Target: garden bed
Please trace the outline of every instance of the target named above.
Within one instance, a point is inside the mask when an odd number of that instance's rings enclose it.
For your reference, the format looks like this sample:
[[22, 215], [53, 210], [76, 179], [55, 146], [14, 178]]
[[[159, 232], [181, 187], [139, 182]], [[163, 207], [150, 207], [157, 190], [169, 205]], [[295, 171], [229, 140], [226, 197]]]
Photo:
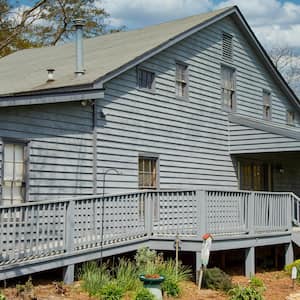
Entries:
[[[288, 275], [282, 271], [277, 271], [275, 272], [269, 272], [259, 273], [256, 275], [264, 281], [266, 288], [264, 295], [266, 300], [283, 300], [292, 293], [300, 293], [300, 285], [297, 284], [293, 290], [291, 281]], [[87, 300], [96, 299], [98, 298], [89, 297], [87, 293], [82, 290], [80, 281], [78, 281], [73, 284], [64, 286], [65, 294], [58, 294], [57, 288], [55, 284], [51, 282], [40, 283], [39, 285], [34, 285], [34, 290], [37, 300]], [[210, 290], [205, 290], [203, 289], [199, 291], [196, 285], [192, 281], [188, 281], [181, 284], [182, 286], [182, 295], [178, 298], [173, 298], [163, 297], [167, 300], [171, 299], [186, 300], [224, 300], [229, 298], [226, 294]], [[23, 300], [22, 298], [16, 296], [17, 291], [15, 287], [5, 289], [4, 293], [8, 300]], [[243, 276], [233, 276], [233, 282], [238, 284], [247, 285], [248, 279]], [[123, 300], [129, 300], [131, 299], [130, 295], [126, 295]]]

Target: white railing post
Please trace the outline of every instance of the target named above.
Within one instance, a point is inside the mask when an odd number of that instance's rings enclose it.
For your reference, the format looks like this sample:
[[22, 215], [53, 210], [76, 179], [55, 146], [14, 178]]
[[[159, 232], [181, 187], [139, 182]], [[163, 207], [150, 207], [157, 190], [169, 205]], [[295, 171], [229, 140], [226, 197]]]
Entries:
[[207, 195], [205, 190], [198, 190], [196, 191], [197, 207], [197, 236], [201, 238], [205, 233], [207, 233], [207, 208]]
[[149, 193], [145, 193], [144, 196], [145, 197], [144, 202], [145, 208], [144, 213], [145, 227], [145, 231], [147, 235], [148, 236], [152, 236], [153, 232], [153, 197], [154, 195], [158, 197], [158, 194], [156, 194], [153, 192]]
[[255, 211], [254, 213], [255, 207], [255, 192], [251, 192], [248, 199], [248, 210], [247, 214], [248, 220], [247, 219], [248, 229], [248, 234], [254, 234], [254, 221]]
[[74, 221], [75, 205], [75, 201], [70, 200], [68, 203], [66, 211], [66, 215], [65, 234], [65, 248], [67, 253], [69, 253], [73, 251], [74, 249]]
[[292, 225], [293, 219], [292, 215], [293, 211], [293, 198], [291, 194], [290, 197], [286, 200], [288, 200], [287, 203], [287, 209], [286, 207], [287, 211], [286, 210], [287, 217], [287, 229], [290, 230], [292, 229]]

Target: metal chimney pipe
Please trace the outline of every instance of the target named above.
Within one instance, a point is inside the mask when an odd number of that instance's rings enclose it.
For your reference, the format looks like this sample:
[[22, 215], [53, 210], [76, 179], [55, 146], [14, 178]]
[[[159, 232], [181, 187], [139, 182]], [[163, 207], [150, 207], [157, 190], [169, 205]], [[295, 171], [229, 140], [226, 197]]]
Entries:
[[83, 26], [85, 25], [85, 21], [82, 19], [76, 19], [72, 21], [76, 30], [76, 67], [75, 74], [78, 76], [84, 75], [85, 71], [84, 69], [83, 56]]

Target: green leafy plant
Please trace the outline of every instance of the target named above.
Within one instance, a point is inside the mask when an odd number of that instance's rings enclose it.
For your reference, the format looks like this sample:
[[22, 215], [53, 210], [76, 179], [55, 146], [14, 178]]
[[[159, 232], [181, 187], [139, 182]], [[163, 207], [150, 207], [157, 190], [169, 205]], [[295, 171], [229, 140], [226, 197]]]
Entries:
[[125, 291], [123, 290], [121, 286], [118, 285], [118, 282], [114, 281], [112, 281], [103, 286], [101, 290], [101, 299], [104, 300], [120, 300], [123, 296]]
[[250, 287], [257, 290], [258, 291], [262, 293], [266, 290], [263, 280], [255, 276], [253, 276], [250, 278], [249, 287]]
[[297, 280], [300, 281], [300, 259], [296, 260], [292, 263], [288, 265], [287, 264], [284, 268], [285, 272], [286, 272], [290, 275], [291, 275], [293, 267], [296, 267], [297, 269]]
[[25, 284], [17, 284], [16, 286], [17, 296], [22, 298], [29, 297], [33, 299], [37, 298], [35, 297], [35, 293], [34, 288], [32, 281], [32, 278], [30, 277], [29, 277]]
[[138, 270], [136, 266], [131, 261], [124, 259], [120, 259], [117, 266], [115, 268], [115, 274], [116, 280], [118, 283], [118, 285], [122, 287], [124, 291], [136, 290], [141, 287], [142, 283], [140, 281], [138, 277]]
[[232, 281], [231, 277], [223, 271], [221, 269], [214, 267], [216, 268], [206, 269], [203, 275], [203, 277], [202, 286], [205, 288], [217, 290], [228, 291], [233, 288]]
[[0, 293], [0, 300], [6, 300], [6, 298], [2, 293], [1, 291]]
[[162, 290], [169, 296], [171, 296], [176, 297], [180, 295], [181, 291], [179, 283], [183, 281], [185, 281], [191, 278], [191, 269], [183, 265], [179, 261], [178, 267], [177, 269], [176, 263], [175, 261], [170, 259], [164, 262], [161, 258], [157, 260], [156, 265], [156, 269], [158, 273], [165, 277], [165, 281], [161, 284]]
[[111, 278], [110, 274], [105, 263], [100, 266], [98, 266], [96, 262], [89, 262], [85, 264], [84, 264], [80, 272], [80, 278], [82, 281], [82, 288], [91, 296], [99, 295], [101, 293], [102, 289], [106, 284], [110, 282]]
[[141, 288], [137, 293], [134, 299], [135, 300], [156, 300], [155, 296], [147, 289], [145, 288]]
[[145, 248], [141, 248], [137, 250], [137, 252], [135, 256], [135, 259], [137, 267], [140, 271], [144, 270], [144, 272], [146, 268], [152, 266], [150, 265], [154, 265], [156, 258], [157, 260], [157, 255], [156, 251], [150, 249], [146, 247]]
[[173, 297], [177, 297], [180, 295], [181, 291], [179, 284], [179, 283], [176, 279], [172, 278], [167, 278], [161, 285], [163, 291], [169, 296]]
[[230, 300], [262, 300], [264, 299], [260, 291], [259, 291], [254, 288], [249, 286], [247, 287], [243, 287], [238, 285], [230, 290], [229, 291], [229, 295], [231, 296]]

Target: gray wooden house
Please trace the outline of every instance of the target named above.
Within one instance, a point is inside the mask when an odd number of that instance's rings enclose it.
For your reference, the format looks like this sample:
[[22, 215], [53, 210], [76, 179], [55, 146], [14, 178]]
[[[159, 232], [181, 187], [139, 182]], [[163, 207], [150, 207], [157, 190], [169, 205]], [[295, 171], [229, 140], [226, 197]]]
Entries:
[[0, 60], [0, 280], [20, 275], [65, 266], [65, 281], [71, 281], [75, 263], [133, 250], [144, 245], [157, 249], [171, 250], [176, 233], [181, 237], [183, 250], [195, 252], [198, 266], [203, 233], [210, 231], [214, 236], [213, 250], [245, 249], [245, 270], [247, 274], [254, 273], [255, 246], [284, 244], [286, 261], [291, 261], [293, 256], [292, 241], [299, 243], [293, 228], [300, 220], [300, 184], [300, 102], [278, 72], [237, 7], [231, 7], [133, 31], [115, 33], [82, 41], [82, 22], [76, 21], [77, 35], [76, 44], [19, 51]]

